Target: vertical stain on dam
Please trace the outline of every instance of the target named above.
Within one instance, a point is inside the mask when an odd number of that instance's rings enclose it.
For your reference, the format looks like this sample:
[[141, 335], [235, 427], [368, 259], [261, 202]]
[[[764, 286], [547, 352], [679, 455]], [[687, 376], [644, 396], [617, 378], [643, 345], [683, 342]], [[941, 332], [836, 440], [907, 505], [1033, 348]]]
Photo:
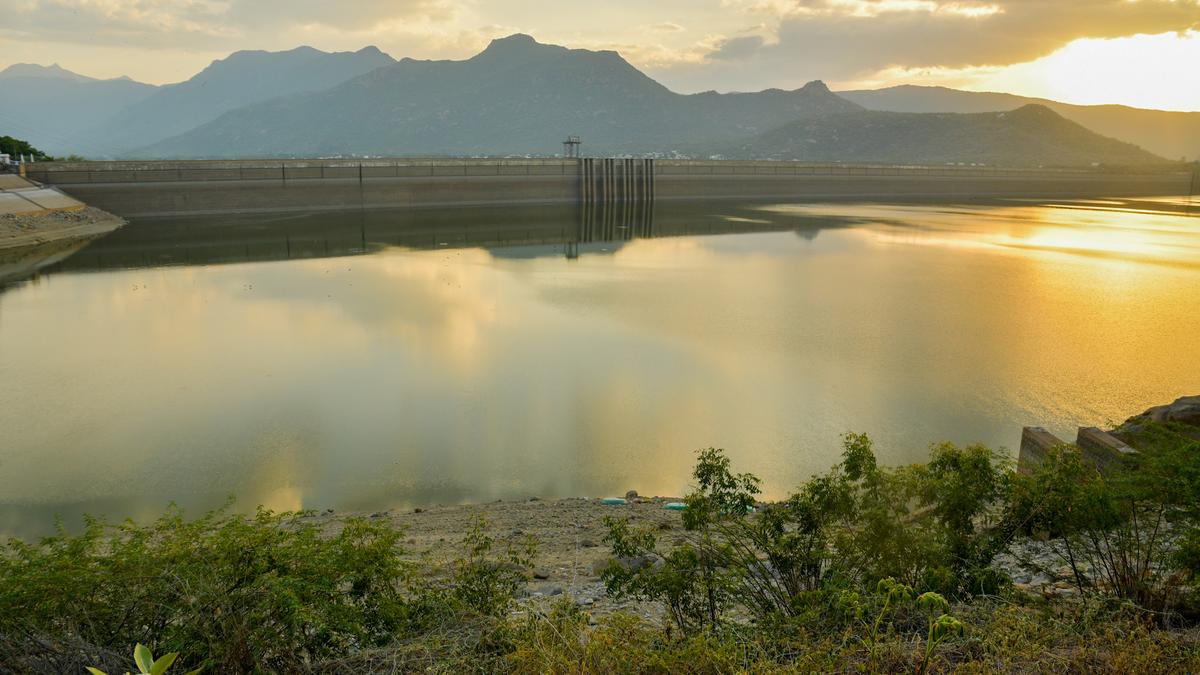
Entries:
[[581, 226], [580, 241], [607, 240], [620, 240], [632, 237], [645, 237], [651, 234], [655, 191], [654, 159], [614, 158], [581, 158], [580, 163], [580, 178]]

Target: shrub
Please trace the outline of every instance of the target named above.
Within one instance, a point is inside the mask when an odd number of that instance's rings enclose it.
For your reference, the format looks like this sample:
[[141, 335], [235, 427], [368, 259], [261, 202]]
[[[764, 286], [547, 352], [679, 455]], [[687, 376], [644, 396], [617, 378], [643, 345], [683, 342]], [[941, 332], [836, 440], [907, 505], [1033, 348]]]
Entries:
[[320, 527], [298, 514], [277, 514], [261, 509], [253, 518], [217, 511], [190, 522], [175, 508], [147, 527], [127, 522], [115, 528], [93, 518], [79, 536], [60, 532], [33, 545], [11, 540], [0, 558], [0, 633], [13, 634], [34, 631], [54, 635], [74, 635], [100, 649], [123, 649], [135, 642], [178, 653], [183, 663], [203, 664], [218, 672], [281, 671], [297, 669], [302, 663], [390, 641], [414, 618], [401, 590], [410, 570], [398, 557], [399, 531], [354, 518], [333, 536], [323, 536]]
[[841, 465], [805, 484], [787, 503], [795, 515], [796, 531], [820, 533], [816, 538], [827, 541], [822, 571], [868, 586], [889, 577], [911, 586], [956, 595], [994, 592], [1006, 582], [990, 569], [991, 560], [1012, 539], [1013, 529], [997, 517], [1001, 512], [1011, 472], [1007, 461], [982, 445], [959, 447], [949, 443], [932, 447], [928, 464], [886, 469], [878, 466], [871, 440], [863, 434], [846, 434]]
[[509, 611], [516, 593], [526, 582], [525, 569], [531, 566], [536, 544], [532, 539], [528, 539], [523, 547], [508, 546], [499, 560], [492, 557], [495, 542], [488, 533], [488, 521], [480, 516], [464, 539], [464, 557], [452, 562], [452, 574], [447, 593], [466, 610], [489, 616], [503, 616]]
[[751, 474], [735, 474], [722, 450], [702, 450], [693, 474], [698, 486], [686, 499], [684, 542], [660, 553], [654, 531], [632, 529], [627, 522], [608, 519], [608, 540], [617, 558], [602, 574], [610, 594], [663, 602], [674, 624], [686, 633], [718, 626], [726, 609], [737, 604], [751, 611], [761, 621], [806, 615], [831, 603], [832, 594], [849, 584], [870, 586], [883, 579], [898, 579], [902, 584], [959, 595], [995, 591], [1007, 581], [990, 567], [992, 557], [1010, 541], [1015, 529], [998, 517], [1011, 472], [1005, 461], [983, 446], [958, 447], [947, 443], [933, 448], [929, 464], [891, 470], [879, 468], [870, 439], [862, 434], [846, 434], [842, 462], [830, 472], [807, 482], [787, 500], [753, 511], [760, 484]]

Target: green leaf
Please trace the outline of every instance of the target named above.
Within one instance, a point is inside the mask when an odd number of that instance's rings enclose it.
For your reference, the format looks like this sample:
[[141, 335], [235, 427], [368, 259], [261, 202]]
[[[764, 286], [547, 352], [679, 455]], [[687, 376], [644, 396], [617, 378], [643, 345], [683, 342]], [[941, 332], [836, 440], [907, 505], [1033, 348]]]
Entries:
[[93, 667], [86, 667], [86, 670], [93, 675], [107, 675], [106, 673], [100, 670]]
[[917, 604], [919, 608], [932, 612], [944, 612], [949, 609], [949, 604], [942, 595], [934, 592], [926, 592], [917, 598]]
[[178, 652], [172, 652], [162, 656], [153, 663], [150, 669], [151, 675], [163, 675], [178, 657]]
[[140, 643], [135, 646], [134, 655], [135, 662], [139, 669], [140, 673], [147, 674], [152, 673], [151, 669], [153, 665], [154, 660], [150, 649]]
[[959, 620], [949, 615], [943, 614], [934, 621], [932, 633], [934, 639], [939, 641], [951, 635], [961, 635], [964, 631], [964, 626]]
[[195, 669], [187, 672], [182, 675], [197, 675], [203, 670], [203, 666], [199, 668]]

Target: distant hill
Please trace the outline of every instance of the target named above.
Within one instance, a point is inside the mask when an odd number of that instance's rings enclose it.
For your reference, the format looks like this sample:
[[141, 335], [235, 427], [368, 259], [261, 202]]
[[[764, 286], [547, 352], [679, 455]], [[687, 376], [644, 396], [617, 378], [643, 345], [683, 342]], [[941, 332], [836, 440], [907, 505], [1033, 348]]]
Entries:
[[74, 73], [57, 65], [15, 64], [0, 72], [0, 95], [6, 102], [0, 109], [0, 132], [22, 137], [49, 154], [92, 153], [99, 149], [90, 139], [69, 139], [75, 131], [109, 117], [129, 105], [140, 101], [153, 94], [157, 87], [124, 78], [101, 80]]
[[871, 110], [899, 112], [944, 112], [967, 113], [1012, 110], [1031, 103], [1043, 105], [1063, 116], [1101, 134], [1136, 144], [1168, 159], [1186, 158], [1193, 160], [1200, 159], [1200, 112], [1179, 112], [1139, 109], [1120, 105], [1076, 105], [1003, 93], [961, 91], [944, 87], [903, 85], [884, 89], [837, 92], [843, 97]]
[[212, 120], [230, 110], [281, 96], [327, 89], [374, 69], [394, 63], [394, 59], [372, 46], [353, 52], [328, 53], [309, 47], [300, 47], [284, 52], [240, 51], [213, 63], [187, 81], [161, 87], [151, 95], [133, 103], [117, 115], [95, 117], [96, 122], [73, 136], [82, 147], [103, 144], [105, 154], [118, 154], [187, 131]]
[[137, 151], [136, 156], [176, 157], [454, 154], [550, 154], [560, 151], [559, 142], [569, 134], [581, 134], [588, 153], [668, 151], [687, 141], [746, 137], [794, 120], [823, 114], [859, 111], [860, 107], [834, 95], [819, 81], [796, 91], [773, 90], [748, 94], [676, 94], [648, 77], [613, 52], [573, 49], [541, 44], [525, 34], [494, 40], [484, 52], [464, 61], [418, 61], [407, 58], [324, 91], [277, 99], [235, 110], [191, 131]]
[[99, 81], [94, 78], [81, 75], [63, 68], [57, 63], [47, 66], [37, 64], [19, 63], [9, 66], [0, 72], [0, 81], [21, 78], [35, 78], [65, 80], [79, 82]]
[[975, 163], [993, 166], [1076, 166], [1094, 163], [1120, 165], [1163, 163], [1165, 160], [1131, 144], [1102, 136], [1058, 115], [1045, 106], [1030, 104], [1009, 112], [967, 113], [903, 113], [872, 111], [827, 116], [791, 123], [741, 142], [712, 146], [708, 151], [732, 158], [757, 158], [793, 160], [938, 164], [949, 163]]

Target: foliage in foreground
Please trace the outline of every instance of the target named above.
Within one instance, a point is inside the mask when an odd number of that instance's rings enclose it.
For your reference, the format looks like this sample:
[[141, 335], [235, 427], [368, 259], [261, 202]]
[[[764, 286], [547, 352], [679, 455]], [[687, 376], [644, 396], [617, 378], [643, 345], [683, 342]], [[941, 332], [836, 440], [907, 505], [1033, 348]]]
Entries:
[[674, 626], [687, 635], [719, 626], [731, 608], [749, 612], [760, 623], [817, 616], [827, 619], [841, 596], [889, 579], [918, 590], [960, 599], [1004, 593], [1011, 581], [992, 562], [1019, 534], [1052, 537], [1051, 546], [1073, 571], [1078, 593], [1126, 600], [1164, 622], [1195, 620], [1200, 550], [1200, 443], [1180, 431], [1159, 425], [1144, 431], [1138, 454], [1104, 468], [1089, 464], [1075, 447], [1058, 448], [1028, 475], [1014, 473], [1008, 461], [984, 446], [935, 445], [926, 464], [884, 469], [878, 463], [869, 437], [846, 434], [842, 462], [827, 473], [809, 480], [785, 501], [756, 505], [760, 482], [753, 475], [735, 473], [722, 450], [702, 450], [693, 474], [697, 489], [688, 496], [684, 520], [687, 536], [664, 548], [654, 530], [636, 529], [624, 520], [608, 519], [608, 538], [616, 557], [602, 574], [611, 595], [663, 603]]
[[[178, 657], [178, 652], [171, 652], [155, 659], [150, 649], [139, 643], [134, 648], [134, 660], [138, 670], [138, 675], [165, 675]], [[108, 675], [95, 667], [87, 667], [87, 671], [92, 675]], [[197, 675], [201, 669], [195, 669], [182, 675]], [[127, 671], [126, 675], [131, 675]]]
[[[90, 523], [78, 536], [61, 532], [34, 544], [12, 541], [0, 551], [0, 672], [81, 672], [84, 666], [122, 672], [131, 644], [148, 645], [142, 659], [154, 667], [149, 650], [177, 652], [180, 665], [212, 672], [678, 672], [697, 673], [807, 671], [872, 672], [1007, 672], [1038, 669], [1071, 672], [1200, 672], [1200, 633], [1191, 625], [1200, 558], [1200, 447], [1190, 438], [1166, 428], [1147, 430], [1142, 453], [1126, 465], [1099, 470], [1065, 447], [1030, 475], [1016, 475], [1006, 461], [980, 446], [935, 445], [926, 465], [880, 468], [868, 437], [848, 434], [840, 464], [807, 482], [782, 503], [759, 504], [759, 479], [736, 471], [721, 450], [701, 452], [683, 516], [684, 535], [669, 544], [621, 519], [608, 521], [614, 560], [602, 575], [611, 594], [662, 604], [663, 624], [619, 613], [594, 624], [568, 601], [552, 607], [514, 602], [532, 558], [530, 548], [497, 549], [483, 521], [464, 535], [462, 557], [441, 568], [416, 563], [401, 544], [401, 533], [382, 523], [351, 519], [329, 530], [302, 514], [231, 515], [222, 510], [191, 521], [174, 510], [150, 525]], [[1037, 600], [1016, 594], [991, 561], [1017, 535], [1047, 537], [1075, 572], [1078, 600]]]
[[760, 622], [826, 613], [848, 589], [870, 588], [885, 580], [952, 597], [997, 592], [1007, 581], [990, 567], [992, 558], [1009, 543], [1015, 529], [993, 516], [1011, 478], [1005, 462], [985, 447], [935, 446], [929, 464], [890, 469], [879, 467], [869, 437], [851, 434], [845, 437], [843, 461], [828, 474], [816, 477], [783, 502], [762, 505], [756, 513], [757, 477], [732, 472], [728, 458], [716, 449], [701, 452], [694, 474], [698, 488], [687, 499], [684, 524], [689, 534], [682, 543], [661, 552], [655, 531], [632, 529], [627, 522], [610, 518], [608, 539], [617, 558], [603, 573], [610, 594], [663, 602], [676, 627], [687, 634], [720, 625], [726, 611], [735, 606], [745, 607]]
[[456, 614], [504, 615], [521, 580], [511, 560], [491, 559], [492, 542], [482, 524], [467, 540], [468, 553], [455, 564], [451, 579], [421, 577], [400, 546], [401, 531], [362, 519], [349, 519], [337, 533], [327, 534], [303, 513], [276, 514], [262, 509], [252, 518], [219, 511], [191, 521], [174, 509], [146, 527], [127, 522], [115, 527], [93, 519], [79, 536], [62, 531], [35, 544], [11, 541], [0, 560], [0, 636], [69, 636], [96, 651], [123, 652], [136, 643], [179, 654], [180, 663], [207, 667], [216, 672], [295, 672], [315, 662], [422, 634], [434, 624], [454, 619]]
[[1026, 607], [994, 599], [977, 599], [969, 605], [956, 605], [953, 611], [963, 617], [963, 632], [948, 631], [933, 649], [918, 616], [902, 612], [882, 622], [872, 643], [870, 626], [789, 623], [760, 626], [734, 622], [691, 636], [669, 635], [660, 628], [637, 617], [620, 614], [609, 616], [593, 627], [579, 610], [564, 604], [515, 622], [515, 649], [494, 666], [508, 672], [579, 673], [787, 673], [828, 672], [857, 673], [1003, 673], [1034, 672], [1140, 674], [1200, 673], [1200, 634], [1158, 630], [1135, 613], [1094, 603], [1069, 604], [1059, 607]]

